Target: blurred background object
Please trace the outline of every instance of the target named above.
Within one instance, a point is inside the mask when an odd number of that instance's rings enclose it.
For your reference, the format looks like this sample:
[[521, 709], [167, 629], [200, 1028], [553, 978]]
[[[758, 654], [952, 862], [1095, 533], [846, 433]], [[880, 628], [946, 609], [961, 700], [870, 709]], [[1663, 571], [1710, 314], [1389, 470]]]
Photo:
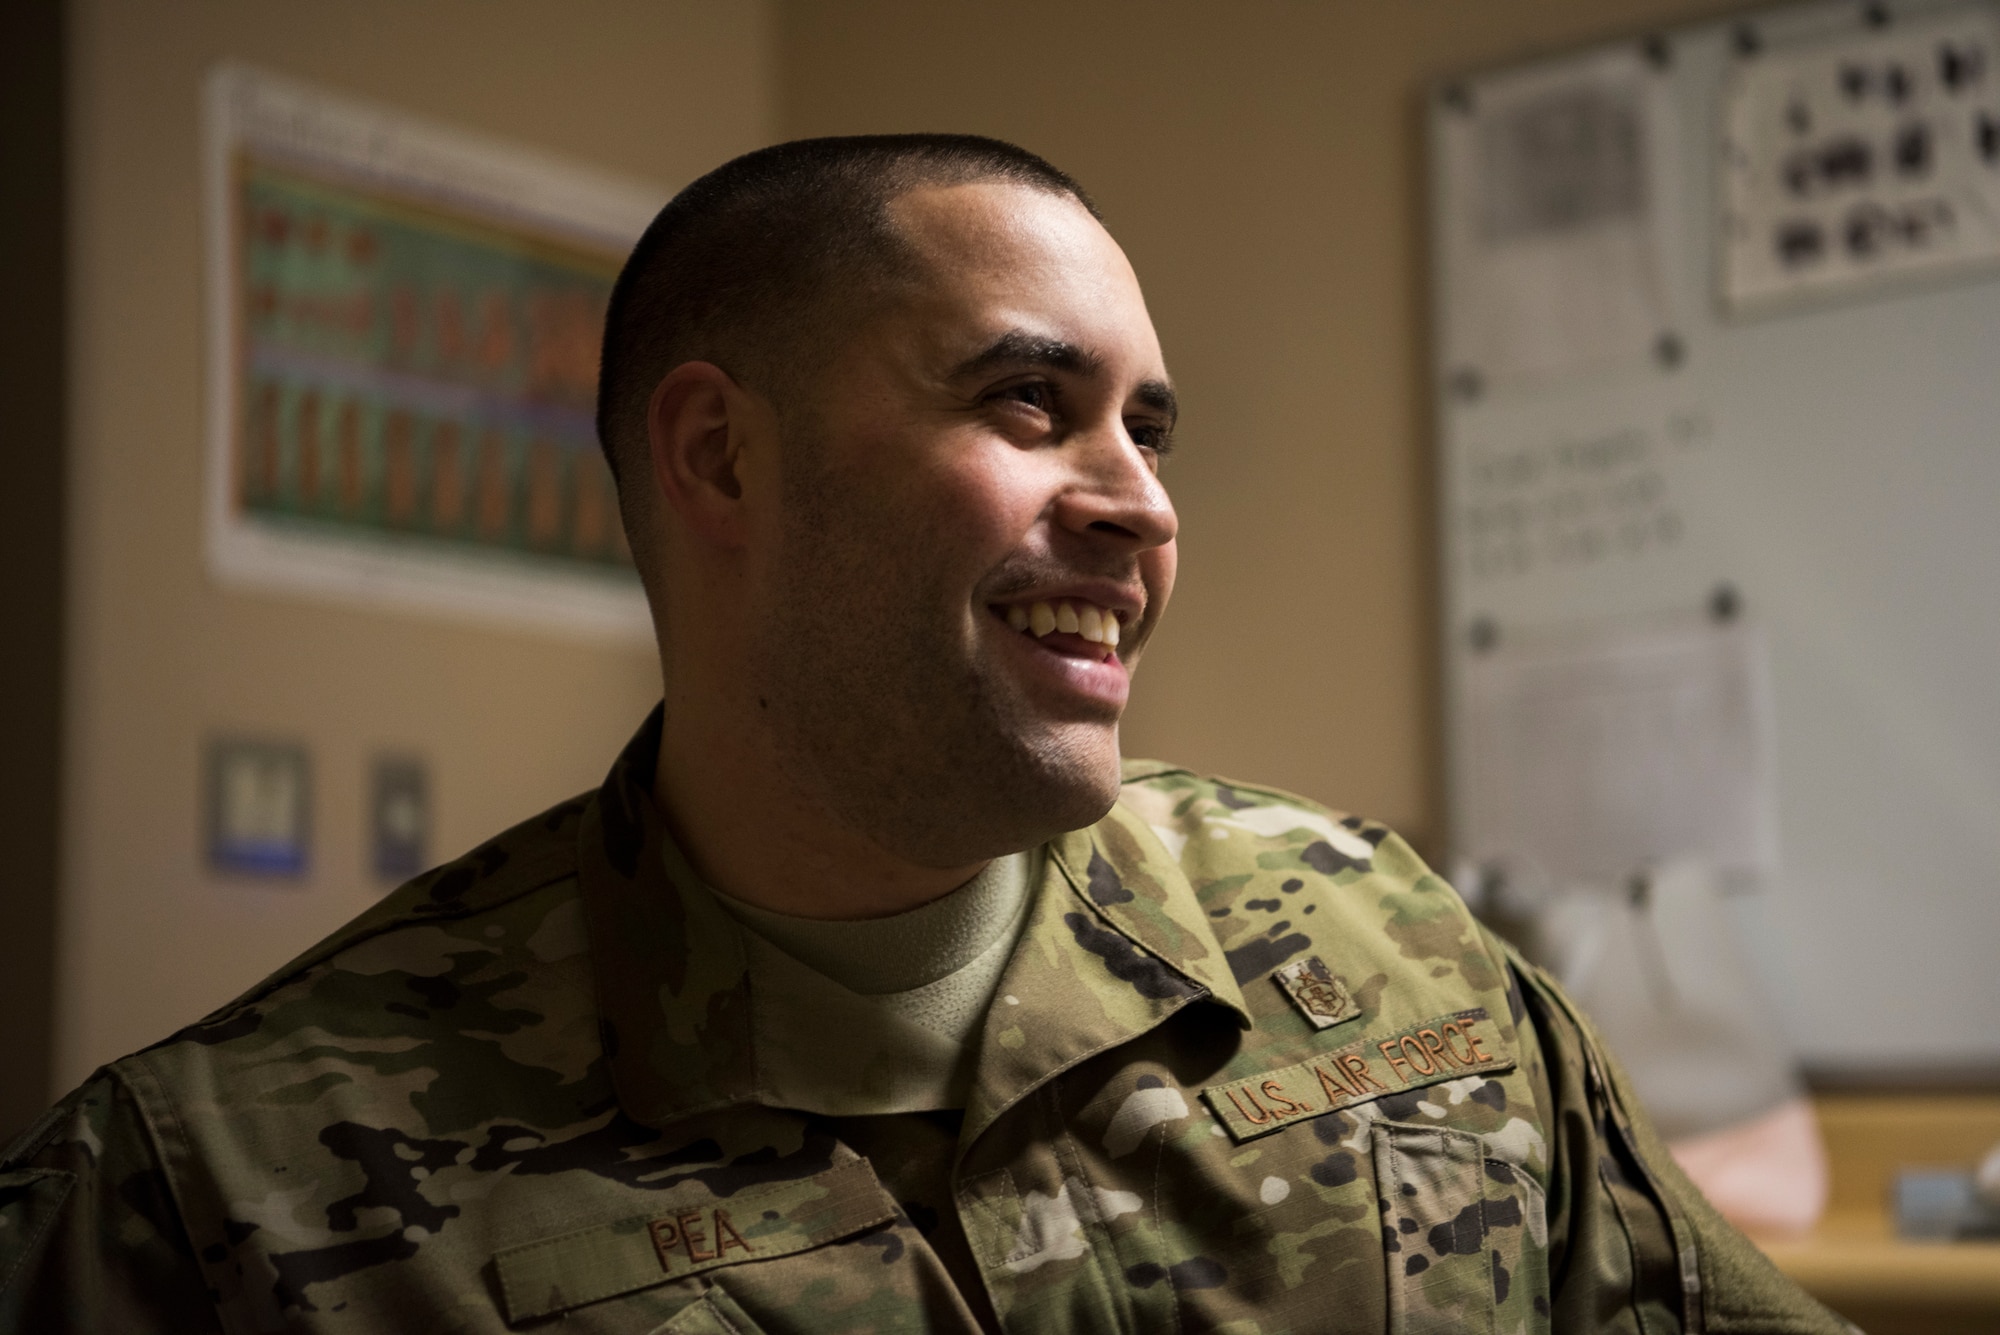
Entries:
[[[1658, 416], [1572, 437], [1572, 459], [1623, 468], [1635, 424], [1690, 459], [1765, 438], [1761, 421], [1700, 414], [1680, 395], [1762, 348], [1780, 324], [1752, 318], [1726, 355], [1684, 301], [1719, 299], [1708, 267], [1648, 275], [1670, 234], [1644, 221], [1604, 244], [1591, 272], [1625, 280], [1583, 339], [1554, 328], [1469, 375], [1439, 367], [1428, 221], [1439, 201], [1426, 137], [1442, 91], [1550, 52], [1602, 52], [1581, 95], [1520, 113], [1494, 142], [1524, 188], [1475, 224], [1517, 238], [1552, 220], [1631, 219], [1655, 183], [1614, 167], [1649, 98], [1620, 93], [1681, 68], [1676, 25], [1702, 24], [1731, 50], [1782, 35], [1736, 0], [1433, 0], [1421, 5], [1022, 0], [1004, 7], [907, 0], [359, 0], [333, 7], [292, 0], [22, 0], [5, 8], [4, 351], [10, 474], [1, 494], [0, 845], [10, 852], [0, 931], [0, 1136], [96, 1066], [216, 1007], [375, 899], [413, 853], [440, 860], [598, 780], [658, 692], [650, 648], [613, 635], [218, 581], [209, 562], [210, 261], [203, 90], [219, 67], [248, 67], [392, 116], [666, 194], [735, 153], [786, 137], [925, 128], [994, 133], [1042, 152], [1088, 185], [1141, 276], [1186, 408], [1169, 480], [1184, 524], [1182, 581], [1124, 729], [1126, 750], [1277, 784], [1390, 822], [1440, 866], [1460, 847], [1446, 745], [1457, 716], [1446, 657], [1479, 639], [1502, 661], [1531, 639], [1532, 617], [1454, 604], [1441, 444], [1462, 404], [1551, 403], [1534, 378], [1571, 365], [1587, 378], [1642, 373], [1672, 396]], [[1916, 620], [1955, 615], [1948, 634], [1970, 636], [1979, 535], [1948, 524], [1897, 555], [1944, 577], [1911, 585], [1902, 564], [1868, 566], [1865, 528], [1824, 556], [1802, 604], [1732, 559], [1688, 582], [1682, 619], [1597, 650], [1711, 658], [1713, 685], [1755, 679], [1749, 631], [1793, 644], [1803, 608], [1819, 676], [1774, 675], [1773, 857], [1842, 909], [1803, 919], [1742, 870], [1668, 850], [1581, 883], [1504, 866], [1523, 902], [1574, 900], [1548, 932], [1565, 968], [1597, 958], [1594, 1007], [1668, 1039], [1702, 1027], [1728, 1052], [1729, 1099], [1651, 1084], [1649, 1104], [1693, 1106], [1678, 1147], [1689, 1163], [1785, 1163], [1739, 1142], [1807, 1151], [1797, 1091], [1811, 1094], [1831, 1171], [1824, 1222], [1773, 1253], [1886, 1331], [1898, 1310], [1949, 1330], [1901, 1253], [1878, 1263], [1899, 1166], [1969, 1169], [2000, 1134], [1987, 993], [1942, 1023], [1916, 1000], [1993, 940], [1990, 876], [1934, 875], [1922, 859], [1992, 816], [1994, 759], [1976, 720], [1938, 717], [1939, 684], [1991, 680], [1992, 658], [1921, 634]], [[217, 869], [208, 861], [208, 744], [224, 738], [285, 741], [310, 761], [307, 869], [279, 878]], [[1878, 527], [1981, 494], [1923, 471], [1904, 418], [1857, 415], [1836, 395], [1818, 405], [1822, 420], [1872, 422], [1896, 460], [1848, 459], [1751, 514], [1774, 527], [1861, 489], [1879, 500]], [[1887, 414], [1908, 360], [1956, 368], [1982, 354], [1933, 313], [1993, 285], [1953, 282], [1803, 317], [1837, 324], [1847, 309], [1905, 313], [1893, 337], [1826, 372]], [[354, 485], [393, 538], [415, 513], [399, 460], [444, 442], [327, 407], [318, 418], [334, 504]], [[1838, 717], [1860, 688], [1877, 763], [1785, 751], [1786, 719]], [[1967, 1322], [2000, 1310], [1974, 1244], [1910, 1247], [1958, 1277], [1940, 1281]], [[1535, 145], [1579, 122], [1604, 131], [1581, 151], [1614, 166], [1576, 192], [1538, 167]], [[1831, 840], [1799, 842], [1788, 823], [1831, 787], [1844, 823]], [[1478, 299], [1487, 328], [1535, 288], [1532, 264]], [[561, 471], [523, 439], [511, 478], [547, 497]], [[1619, 496], [1674, 532], [1643, 469], [1629, 469]], [[1853, 816], [1885, 791], [1944, 799], [1893, 819]], [[423, 784], [385, 789], [377, 757], [422, 758]], [[1711, 143], [1721, 111], [1682, 109], [1677, 143]], [[1505, 491], [1535, 459], [1495, 450], [1489, 480]], [[1847, 909], [1891, 899], [1905, 916], [1877, 931]], [[580, 533], [514, 509], [512, 534]], [[1689, 1024], [1654, 1024], [1662, 978]], [[1884, 637], [1870, 617], [1888, 603], [1917, 619]], [[1836, 952], [1860, 930], [1871, 952], [1862, 966]], [[344, 467], [372, 439], [380, 472]], [[1748, 273], [1739, 295], [1754, 306], [1770, 277]]]
[[1829, 1194], [1829, 1169], [1813, 1103], [1802, 1092], [1795, 1092], [1760, 1113], [1724, 1124], [1720, 1130], [1678, 1137], [1669, 1144], [1676, 1159], [1717, 1208], [1751, 1234], [1761, 1238], [1794, 1236], [1806, 1233], [1821, 1219]]
[[1988, 1207], [2000, 1208], [2000, 1142], [1996, 1142], [1981, 1159], [1974, 1175], [1975, 1190], [1980, 1200]]
[[[1892, 1164], [1842, 1162], [1808, 1091], [1860, 1085], [1904, 1092], [1898, 1110], [1927, 1131], [1990, 1109], [1936, 1098], [1950, 1084], [1992, 1089], [2000, 1071], [1999, 900], [1989, 893], [2000, 848], [2000, 716], [1990, 707], [2000, 619], [1969, 613], [1957, 571], [2000, 568], [2000, 536], [1987, 513], [2000, 481], [1989, 425], [2000, 409], [1989, 357], [2000, 308], [2000, 16], [1989, 3], [1806, 3], [1656, 29], [1440, 81], [1429, 101], [1446, 751], [1451, 840], [1462, 880], [1489, 916], [1560, 979], [1595, 1020], [1681, 1163], [1718, 1207], [1873, 1328], [1989, 1328], [2000, 1323], [2000, 1265], [1963, 1141], [1943, 1163], [1941, 1131], [1897, 1146]], [[1948, 1241], [1948, 1260], [1907, 1245], [1917, 1237]]]
[[1520, 943], [1552, 969], [1606, 1037], [1645, 1106], [1682, 1165], [1715, 1204], [1739, 1226], [1758, 1234], [1798, 1234], [1816, 1223], [1827, 1201], [1828, 1169], [1814, 1114], [1776, 1007], [1748, 957], [1739, 920], [1711, 870], [1685, 861], [1636, 872], [1618, 895], [1581, 887], [1505, 919]]
[[1810, 1291], [1873, 1335], [1986, 1335], [2000, 1322], [2000, 1244], [1987, 1240], [1914, 1239], [1900, 1235], [1896, 1210], [1900, 1182], [1911, 1172], [1945, 1172], [1962, 1178], [2000, 1135], [2000, 1096], [1987, 1087], [1977, 1090], [1820, 1088], [1813, 1099], [1831, 1170], [1829, 1199], [1821, 1223], [1806, 1237], [1760, 1239], [1771, 1259]]

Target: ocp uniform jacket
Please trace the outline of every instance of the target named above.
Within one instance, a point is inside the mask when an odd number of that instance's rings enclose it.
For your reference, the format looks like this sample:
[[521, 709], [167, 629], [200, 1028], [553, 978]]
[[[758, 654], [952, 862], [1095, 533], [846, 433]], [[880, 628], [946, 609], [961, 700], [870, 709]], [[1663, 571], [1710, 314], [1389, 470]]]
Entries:
[[979, 1036], [973, 1089], [963, 1110], [871, 1114], [865, 1079], [827, 1099], [780, 1090], [758, 1052], [758, 995], [735, 923], [687, 871], [652, 806], [657, 714], [594, 793], [566, 803], [413, 882], [222, 1011], [97, 1073], [0, 1159], [0, 1331], [429, 1331], [796, 1332], [1002, 1329], [1011, 1332], [1843, 1331], [1847, 1326], [1796, 1289], [1702, 1201], [1653, 1136], [1597, 1042], [1555, 986], [1487, 934], [1395, 835], [1285, 794], [1129, 763], [1121, 802], [1099, 825], [1054, 840], [1022, 934]]

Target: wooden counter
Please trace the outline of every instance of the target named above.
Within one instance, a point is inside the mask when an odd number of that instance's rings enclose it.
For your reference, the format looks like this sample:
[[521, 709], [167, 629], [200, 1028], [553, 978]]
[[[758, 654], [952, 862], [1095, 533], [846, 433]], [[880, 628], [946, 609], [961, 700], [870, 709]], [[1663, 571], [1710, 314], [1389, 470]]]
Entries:
[[1827, 1215], [1809, 1236], [1791, 1240], [1759, 1239], [1767, 1254], [1806, 1289], [1873, 1335], [1995, 1335], [2000, 1332], [2000, 1242], [1911, 1243], [1895, 1238], [1891, 1203], [1895, 1176], [1902, 1167], [1968, 1167], [2000, 1140], [2000, 1095], [1824, 1095], [1815, 1099], [1832, 1173]]

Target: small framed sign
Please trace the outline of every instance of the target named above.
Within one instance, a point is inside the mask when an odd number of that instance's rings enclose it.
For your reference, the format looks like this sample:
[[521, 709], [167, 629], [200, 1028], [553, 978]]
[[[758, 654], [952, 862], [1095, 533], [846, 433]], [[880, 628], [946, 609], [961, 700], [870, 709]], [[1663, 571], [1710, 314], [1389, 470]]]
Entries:
[[220, 871], [265, 876], [302, 877], [309, 865], [311, 794], [310, 764], [307, 750], [298, 743], [219, 738], [209, 744], [207, 770], [207, 840], [209, 864]]
[[405, 756], [380, 756], [372, 766], [369, 802], [373, 868], [383, 881], [401, 882], [427, 869], [431, 827], [428, 770], [421, 760]]

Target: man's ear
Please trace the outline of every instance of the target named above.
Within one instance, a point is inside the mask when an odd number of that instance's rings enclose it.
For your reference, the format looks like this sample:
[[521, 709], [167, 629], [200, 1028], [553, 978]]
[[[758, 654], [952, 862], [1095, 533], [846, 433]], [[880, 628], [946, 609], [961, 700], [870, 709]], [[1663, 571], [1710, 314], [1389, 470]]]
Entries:
[[681, 523], [712, 544], [734, 547], [743, 540], [742, 485], [738, 471], [752, 407], [749, 396], [726, 371], [712, 363], [692, 360], [675, 367], [658, 383], [650, 400], [647, 419], [652, 476], [663, 501]]

